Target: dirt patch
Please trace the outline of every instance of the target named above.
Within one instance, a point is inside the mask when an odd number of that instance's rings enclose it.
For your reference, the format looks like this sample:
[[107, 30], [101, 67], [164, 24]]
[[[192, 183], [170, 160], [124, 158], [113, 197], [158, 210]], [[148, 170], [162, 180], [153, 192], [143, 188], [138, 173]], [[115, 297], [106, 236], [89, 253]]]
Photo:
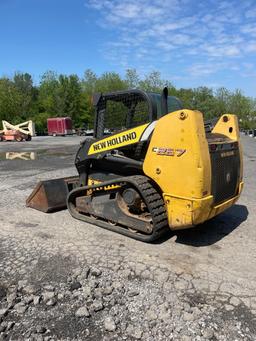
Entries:
[[40, 232], [35, 235], [38, 236], [40, 238], [45, 239], [43, 240], [52, 239], [55, 237], [53, 235], [42, 232]]
[[0, 284], [0, 300], [1, 302], [4, 298], [5, 299], [7, 292], [7, 291], [6, 287]]
[[232, 320], [230, 321], [232, 321], [236, 320], [241, 322], [245, 329], [249, 330], [251, 334], [255, 334], [256, 332], [256, 316], [250, 312], [250, 310], [243, 304], [239, 304], [235, 309], [231, 311], [222, 310], [222, 317], [224, 321]]
[[0, 258], [2, 262], [3, 260], [4, 259], [6, 254], [3, 247], [3, 243], [1, 239], [0, 240]]
[[186, 296], [190, 305], [193, 307], [198, 306], [200, 304], [205, 304], [207, 303], [207, 299], [203, 294], [199, 293], [196, 293], [192, 294], [187, 294]]
[[93, 319], [82, 319], [75, 317], [72, 315], [67, 315], [62, 318], [52, 321], [52, 333], [59, 339], [63, 338], [63, 334], [67, 338], [76, 339], [79, 334], [80, 339], [93, 340], [102, 340], [103, 336], [99, 329], [96, 325]]
[[40, 224], [37, 224], [23, 222], [22, 221], [17, 223], [16, 222], [15, 227], [20, 228], [24, 227], [27, 228], [36, 227]]
[[66, 282], [68, 276], [72, 271], [75, 266], [76, 262], [71, 256], [65, 257], [59, 254], [57, 254], [51, 258], [41, 257], [31, 273], [30, 280], [33, 282], [38, 282], [42, 283], [47, 282], [56, 282], [54, 283]]

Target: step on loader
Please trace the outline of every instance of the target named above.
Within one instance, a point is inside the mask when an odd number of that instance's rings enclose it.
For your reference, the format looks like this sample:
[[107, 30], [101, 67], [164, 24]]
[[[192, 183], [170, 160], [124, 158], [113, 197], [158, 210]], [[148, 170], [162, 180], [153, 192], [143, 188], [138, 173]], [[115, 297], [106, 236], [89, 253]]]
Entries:
[[[243, 186], [242, 177], [242, 159], [237, 116], [228, 113], [215, 120], [204, 122], [203, 114], [196, 110], [184, 109], [181, 102], [175, 97], [168, 95], [168, 89], [164, 88], [162, 95], [138, 90], [120, 91], [102, 94], [95, 94], [93, 98], [96, 113], [93, 137], [84, 139], [76, 154], [75, 163], [78, 173], [77, 177], [41, 181], [26, 201], [27, 206], [46, 212], [50, 212], [67, 208], [73, 217], [142, 241], [150, 242], [161, 236], [168, 227], [173, 230], [189, 228], [202, 223], [222, 212], [234, 204], [239, 197]], [[111, 135], [103, 135], [107, 128]]]

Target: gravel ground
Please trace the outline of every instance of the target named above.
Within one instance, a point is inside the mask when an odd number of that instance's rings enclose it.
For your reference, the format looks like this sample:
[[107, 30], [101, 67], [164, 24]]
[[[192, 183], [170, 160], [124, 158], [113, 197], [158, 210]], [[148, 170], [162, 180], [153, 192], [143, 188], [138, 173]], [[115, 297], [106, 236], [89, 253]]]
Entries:
[[[255, 182], [256, 140], [243, 136], [245, 185], [244, 191], [237, 205], [214, 219], [194, 229], [172, 233], [154, 244], [145, 244], [73, 219], [66, 210], [48, 215], [25, 207], [25, 200], [38, 180], [67, 176], [76, 174], [73, 162], [81, 137], [54, 138], [50, 137], [37, 137], [30, 142], [18, 143], [0, 142], [0, 216], [2, 222], [0, 232], [0, 340], [176, 340], [256, 340], [256, 250], [255, 211], [256, 195]], [[27, 161], [18, 159], [6, 160], [6, 152], [37, 152], [36, 159]], [[22, 158], [30, 156], [23, 154]]]

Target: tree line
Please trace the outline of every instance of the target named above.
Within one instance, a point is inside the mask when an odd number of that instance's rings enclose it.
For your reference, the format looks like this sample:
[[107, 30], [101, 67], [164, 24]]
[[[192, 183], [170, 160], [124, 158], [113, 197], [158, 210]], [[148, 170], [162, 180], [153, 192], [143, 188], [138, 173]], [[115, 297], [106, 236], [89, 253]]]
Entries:
[[245, 129], [251, 129], [256, 128], [256, 99], [245, 96], [240, 90], [230, 91], [224, 87], [214, 90], [208, 87], [203, 86], [196, 88], [182, 88], [178, 89], [168, 80], [161, 78], [161, 74], [156, 71], [151, 72], [143, 78], [139, 76], [135, 69], [128, 69], [124, 77], [115, 72], [107, 72], [97, 76], [93, 71], [88, 69], [81, 78], [74, 74], [70, 75], [58, 74], [52, 71], [45, 72], [40, 78], [39, 84], [34, 84], [32, 77], [29, 73], [23, 73], [19, 72], [15, 73], [13, 77], [0, 77], [0, 120], [6, 120], [14, 124], [30, 119], [36, 123], [36, 132], [43, 132], [46, 128], [47, 117], [53, 117], [68, 116], [72, 118], [75, 127], [93, 127], [94, 111], [91, 99], [94, 92], [105, 92], [138, 88], [147, 91], [161, 93], [164, 86], [168, 86], [169, 90], [169, 94], [177, 97], [182, 100], [185, 108], [200, 110], [204, 115], [206, 119], [211, 118], [227, 113], [232, 113], [238, 115], [241, 127]]

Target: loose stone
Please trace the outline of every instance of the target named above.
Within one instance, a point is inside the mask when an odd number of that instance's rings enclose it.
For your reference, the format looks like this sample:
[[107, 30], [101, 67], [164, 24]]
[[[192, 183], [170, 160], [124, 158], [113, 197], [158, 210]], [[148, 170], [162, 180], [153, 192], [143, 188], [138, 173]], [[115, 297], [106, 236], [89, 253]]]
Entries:
[[34, 294], [37, 290], [37, 288], [33, 285], [28, 285], [23, 288], [23, 292], [26, 294]]
[[131, 290], [128, 292], [128, 296], [131, 297], [133, 297], [139, 295], [139, 291], [135, 289], [136, 290]]
[[28, 307], [23, 303], [21, 302], [19, 303], [18, 303], [14, 306], [14, 310], [19, 314], [21, 314], [25, 313]]
[[110, 295], [113, 291], [113, 287], [109, 286], [103, 289], [103, 295]]
[[44, 302], [45, 302], [53, 298], [54, 298], [55, 294], [53, 291], [47, 291], [43, 293], [42, 294], [43, 298]]
[[33, 304], [36, 305], [38, 305], [39, 304], [41, 300], [41, 296], [34, 296], [33, 300]]
[[75, 282], [73, 282], [70, 286], [70, 291], [73, 291], [78, 289], [82, 287], [81, 283], [77, 281]]
[[89, 317], [90, 315], [89, 311], [86, 306], [82, 306], [84, 307], [80, 307], [76, 312], [75, 315], [78, 317]]
[[104, 324], [105, 330], [112, 332], [116, 330], [116, 325], [114, 320], [113, 317], [109, 316], [105, 318]]
[[42, 334], [44, 334], [47, 330], [47, 328], [43, 326], [40, 326], [36, 329], [37, 333]]
[[202, 333], [203, 337], [207, 339], [212, 339], [214, 337], [214, 333], [212, 329], [210, 328], [206, 328]]
[[94, 301], [94, 302], [91, 307], [92, 307], [92, 309], [96, 312], [104, 309], [104, 307], [101, 301]]
[[4, 317], [8, 312], [8, 309], [0, 309], [0, 318]]
[[57, 302], [55, 298], [52, 298], [46, 302], [47, 307], [48, 306], [52, 306], [56, 305]]
[[100, 269], [96, 268], [92, 268], [90, 272], [91, 274], [92, 275], [96, 277], [99, 277], [101, 275], [102, 271]]

